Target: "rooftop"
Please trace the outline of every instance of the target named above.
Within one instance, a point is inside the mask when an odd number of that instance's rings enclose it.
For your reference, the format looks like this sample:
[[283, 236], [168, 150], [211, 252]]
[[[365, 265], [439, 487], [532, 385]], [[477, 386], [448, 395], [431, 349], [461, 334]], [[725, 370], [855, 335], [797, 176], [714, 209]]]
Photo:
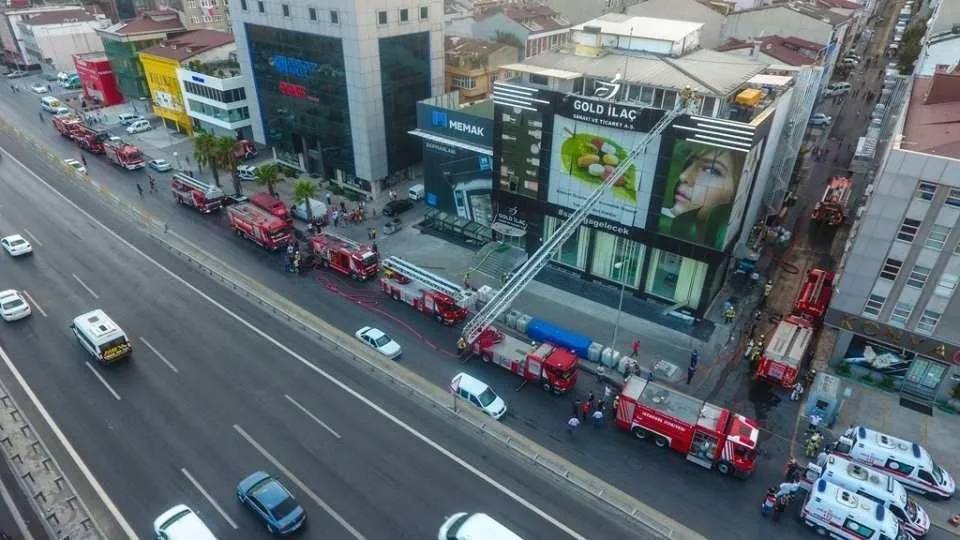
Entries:
[[946, 33], [954, 33], [954, 26], [960, 24], [960, 2], [942, 1], [935, 17], [932, 21], [928, 21], [930, 35], [934, 36]]
[[178, 61], [182, 61], [215, 48], [229, 44], [234, 41], [234, 37], [231, 33], [207, 29], [200, 29], [178, 34], [163, 41], [159, 44], [143, 49], [141, 53]]
[[743, 10], [739, 10], [731, 14], [731, 16], [742, 15], [764, 10], [784, 8], [821, 21], [836, 27], [849, 20], [848, 16], [843, 15], [833, 12], [826, 8], [805, 4], [793, 4], [779, 3], [760, 7]]
[[547, 32], [563, 29], [570, 26], [570, 22], [558, 12], [548, 6], [540, 4], [501, 4], [485, 9], [476, 16], [476, 20], [480, 21], [499, 13], [522, 25], [532, 33]]
[[472, 67], [483, 67], [486, 63], [487, 58], [491, 53], [510, 46], [502, 43], [488, 41], [479, 39], [453, 36], [446, 36], [444, 50], [448, 67], [451, 64], [462, 67], [467, 63], [475, 61], [479, 64]]
[[830, 8], [846, 9], [855, 10], [860, 9], [862, 6], [856, 2], [849, 0], [817, 0], [819, 4], [820, 4], [829, 9]]
[[915, 78], [907, 109], [902, 135], [899, 147], [905, 150], [960, 159], [960, 69], [951, 72], [939, 71], [932, 77]]
[[[760, 38], [759, 51], [787, 65], [797, 66], [814, 64], [819, 62], [817, 56], [824, 45], [794, 37], [783, 37], [775, 35]], [[715, 49], [719, 51], [729, 51], [743, 49], [750, 49], [754, 44], [750, 41], [732, 38]]]
[[653, 18], [614, 13], [608, 13], [599, 17], [575, 26], [573, 30], [582, 30], [586, 27], [599, 27], [601, 33], [622, 36], [632, 36], [665, 41], [678, 41], [703, 27], [704, 23], [665, 19]]
[[172, 10], [142, 11], [136, 18], [116, 23], [100, 32], [124, 37], [131, 37], [139, 35], [181, 31], [186, 30], [177, 12]]
[[97, 18], [91, 13], [84, 9], [74, 9], [72, 10], [62, 10], [46, 11], [26, 16], [22, 19], [23, 24], [35, 26], [70, 23], [82, 21], [93, 21]]

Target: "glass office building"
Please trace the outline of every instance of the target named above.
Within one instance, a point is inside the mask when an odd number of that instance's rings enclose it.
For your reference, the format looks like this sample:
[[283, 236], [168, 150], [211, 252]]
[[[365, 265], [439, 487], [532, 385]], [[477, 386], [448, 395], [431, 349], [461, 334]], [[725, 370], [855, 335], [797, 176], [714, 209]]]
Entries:
[[407, 132], [417, 127], [416, 108], [417, 102], [430, 96], [430, 66], [429, 33], [423, 32], [380, 39], [380, 69], [382, 89], [384, 117], [391, 120], [385, 123], [385, 133], [389, 173], [404, 169], [420, 161], [421, 155], [421, 142]]

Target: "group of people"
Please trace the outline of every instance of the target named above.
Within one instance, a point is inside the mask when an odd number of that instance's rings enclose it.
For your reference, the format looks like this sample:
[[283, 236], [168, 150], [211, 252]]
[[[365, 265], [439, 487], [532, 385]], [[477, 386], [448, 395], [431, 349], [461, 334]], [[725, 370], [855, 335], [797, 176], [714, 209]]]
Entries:
[[283, 267], [285, 272], [300, 273], [301, 269], [301, 252], [299, 242], [294, 241], [287, 245], [287, 248], [282, 255], [283, 259]]
[[[366, 211], [364, 201], [359, 201], [357, 205], [354, 209], [348, 211], [348, 209], [345, 202], [341, 200], [339, 204], [339, 208], [334, 208], [330, 213], [330, 219], [335, 227], [339, 227], [341, 222], [352, 223], [362, 223], [366, 217]], [[328, 201], [331, 200], [328, 193]]]
[[582, 401], [578, 399], [572, 402], [572, 413], [567, 422], [567, 429], [568, 435], [572, 437], [578, 428], [590, 418], [595, 428], [599, 428], [603, 426], [606, 404], [613, 392], [609, 386], [605, 385], [602, 398], [597, 399], [591, 390], [586, 399]]

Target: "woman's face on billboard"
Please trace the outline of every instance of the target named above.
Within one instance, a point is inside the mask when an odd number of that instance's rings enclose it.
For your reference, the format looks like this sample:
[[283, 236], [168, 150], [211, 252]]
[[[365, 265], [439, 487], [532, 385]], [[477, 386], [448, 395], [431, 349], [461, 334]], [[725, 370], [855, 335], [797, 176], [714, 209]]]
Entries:
[[674, 194], [674, 206], [671, 213], [676, 216], [695, 209], [704, 209], [708, 211], [719, 205], [730, 203], [733, 199], [736, 188], [735, 175], [740, 171], [734, 171], [732, 152], [721, 150], [708, 150], [694, 157], [680, 175]]

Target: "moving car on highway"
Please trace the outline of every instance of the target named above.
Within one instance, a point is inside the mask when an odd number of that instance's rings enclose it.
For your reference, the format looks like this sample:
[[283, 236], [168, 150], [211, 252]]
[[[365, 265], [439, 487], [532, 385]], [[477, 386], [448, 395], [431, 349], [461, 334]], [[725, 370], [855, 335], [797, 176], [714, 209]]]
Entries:
[[366, 326], [355, 332], [355, 336], [362, 342], [388, 358], [394, 360], [399, 359], [402, 353], [401, 347], [384, 332], [374, 327]]
[[87, 170], [85, 166], [79, 161], [75, 159], [69, 158], [64, 160], [64, 163], [72, 168], [76, 171], [81, 174], [86, 174]]
[[173, 507], [162, 514], [154, 521], [154, 530], [157, 540], [216, 540], [216, 538], [199, 517], [186, 505], [181, 504]]
[[103, 364], [109, 364], [129, 356], [132, 352], [132, 346], [123, 330], [101, 309], [96, 309], [74, 318], [70, 327], [82, 348]]
[[7, 253], [14, 257], [32, 253], [32, 245], [24, 238], [20, 234], [15, 234], [4, 237], [0, 240], [0, 244]]
[[438, 533], [437, 540], [472, 540], [476, 539], [493, 540], [523, 540], [517, 535], [488, 515], [483, 513], [475, 513], [459, 512], [446, 519]]
[[4, 321], [9, 322], [19, 320], [31, 315], [31, 309], [27, 301], [18, 290], [8, 290], [0, 291], [0, 316]]
[[279, 481], [263, 471], [257, 471], [240, 482], [237, 489], [237, 496], [241, 503], [249, 507], [265, 524], [268, 531], [273, 534], [282, 535], [290, 534], [300, 528], [304, 523], [306, 515], [304, 510], [285, 487]]

